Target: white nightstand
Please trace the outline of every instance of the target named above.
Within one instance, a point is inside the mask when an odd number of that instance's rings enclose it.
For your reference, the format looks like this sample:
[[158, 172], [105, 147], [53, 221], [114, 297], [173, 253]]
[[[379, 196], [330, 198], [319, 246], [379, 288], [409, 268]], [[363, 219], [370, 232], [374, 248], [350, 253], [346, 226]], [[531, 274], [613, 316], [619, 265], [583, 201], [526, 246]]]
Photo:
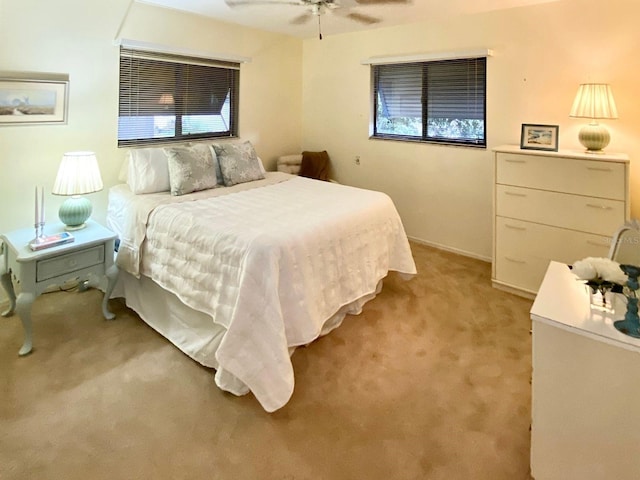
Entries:
[[[59, 285], [71, 279], [87, 280], [89, 275], [106, 276], [108, 282], [102, 305], [103, 314], [106, 319], [112, 319], [116, 316], [108, 310], [108, 300], [117, 280], [118, 270], [114, 262], [114, 246], [116, 234], [95, 222], [88, 220], [86, 228], [71, 232], [75, 238], [74, 242], [37, 251], [32, 251], [29, 246], [35, 235], [33, 228], [23, 229], [0, 235], [0, 240], [4, 245], [4, 253], [0, 263], [0, 282], [8, 295], [10, 304], [9, 309], [1, 315], [7, 317], [16, 311], [20, 317], [24, 328], [24, 342], [18, 355], [26, 355], [32, 351], [31, 309], [35, 298], [52, 285]], [[45, 235], [50, 235], [64, 231], [64, 225], [59, 223], [45, 227]], [[16, 299], [13, 282], [20, 283], [20, 292]]]

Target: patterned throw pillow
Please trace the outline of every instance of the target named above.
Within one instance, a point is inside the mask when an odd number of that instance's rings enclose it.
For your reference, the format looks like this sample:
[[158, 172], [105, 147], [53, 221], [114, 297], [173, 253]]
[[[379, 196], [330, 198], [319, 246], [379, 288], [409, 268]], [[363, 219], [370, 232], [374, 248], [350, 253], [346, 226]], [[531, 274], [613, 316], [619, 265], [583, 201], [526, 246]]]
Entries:
[[216, 173], [212, 151], [207, 145], [198, 144], [176, 147], [164, 148], [168, 157], [169, 177], [171, 190], [171, 194], [177, 196], [186, 194], [197, 191], [213, 188], [217, 186], [217, 180]]
[[255, 150], [251, 142], [247, 141], [243, 143], [224, 143], [214, 145], [215, 152], [219, 161], [221, 172], [225, 186], [230, 186], [242, 183], [258, 180], [265, 178], [263, 173]]

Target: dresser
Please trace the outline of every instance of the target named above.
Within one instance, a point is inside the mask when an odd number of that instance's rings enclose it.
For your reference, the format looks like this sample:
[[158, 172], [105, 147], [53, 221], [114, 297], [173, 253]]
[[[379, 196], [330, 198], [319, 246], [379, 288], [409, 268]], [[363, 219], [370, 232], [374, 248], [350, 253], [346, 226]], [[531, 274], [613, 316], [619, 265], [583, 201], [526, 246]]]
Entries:
[[551, 261], [531, 310], [532, 330], [532, 387], [531, 474], [535, 480], [639, 480], [640, 473], [640, 340], [620, 333], [613, 325], [613, 321], [623, 319], [626, 309], [624, 297], [616, 295], [615, 314], [605, 313], [591, 309], [587, 291], [565, 264]]
[[554, 152], [521, 149], [517, 146], [506, 145], [494, 149], [494, 194], [492, 282], [494, 287], [532, 298], [538, 290], [549, 263], [553, 260], [568, 264], [588, 256], [607, 257], [611, 244], [611, 238], [615, 231], [629, 219], [629, 158], [622, 154], [590, 154], [566, 150]]

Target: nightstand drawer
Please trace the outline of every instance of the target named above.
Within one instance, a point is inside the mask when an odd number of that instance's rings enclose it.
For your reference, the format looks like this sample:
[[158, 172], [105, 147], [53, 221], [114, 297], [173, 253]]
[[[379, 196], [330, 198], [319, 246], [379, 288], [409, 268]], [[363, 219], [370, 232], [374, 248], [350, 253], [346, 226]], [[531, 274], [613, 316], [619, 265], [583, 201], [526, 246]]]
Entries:
[[75, 271], [104, 263], [104, 245], [100, 245], [94, 247], [45, 260], [37, 262], [36, 273], [36, 281], [39, 282]]

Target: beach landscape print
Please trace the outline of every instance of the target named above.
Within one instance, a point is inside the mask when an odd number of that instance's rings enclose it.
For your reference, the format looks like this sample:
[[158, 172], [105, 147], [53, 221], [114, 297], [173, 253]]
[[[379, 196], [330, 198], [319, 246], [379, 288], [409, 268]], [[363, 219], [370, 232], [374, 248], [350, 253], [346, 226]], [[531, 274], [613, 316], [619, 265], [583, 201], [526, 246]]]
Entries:
[[68, 82], [60, 81], [52, 81], [13, 79], [0, 79], [0, 125], [30, 124], [37, 123], [66, 123], [67, 87]]
[[521, 148], [524, 149], [558, 151], [558, 134], [559, 126], [555, 125], [544, 125], [522, 124], [521, 139]]

